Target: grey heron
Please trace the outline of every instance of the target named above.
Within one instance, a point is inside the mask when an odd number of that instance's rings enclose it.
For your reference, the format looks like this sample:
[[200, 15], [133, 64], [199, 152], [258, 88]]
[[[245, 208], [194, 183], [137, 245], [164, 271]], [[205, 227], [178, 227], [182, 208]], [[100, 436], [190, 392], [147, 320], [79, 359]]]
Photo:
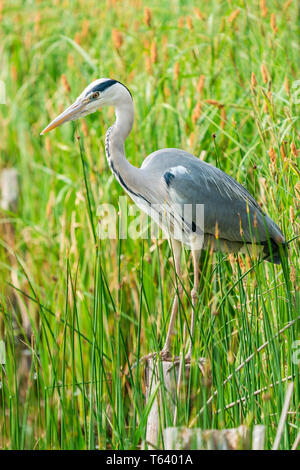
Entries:
[[[103, 78], [94, 81], [85, 89], [75, 102], [50, 123], [40, 134], [44, 134], [64, 123], [87, 115], [105, 106], [115, 107], [116, 121], [106, 132], [105, 151], [109, 167], [120, 184], [139, 207], [153, 218], [167, 234], [173, 250], [176, 276], [180, 279], [181, 275], [180, 259], [182, 244], [186, 245], [192, 252], [194, 275], [193, 287], [191, 291], [192, 308], [190, 333], [191, 339], [186, 359], [191, 358], [194, 331], [196, 302], [199, 285], [199, 256], [202, 248], [236, 253], [241, 252], [259, 255], [268, 261], [279, 263], [281, 247], [285, 245], [285, 239], [281, 231], [274, 221], [266, 215], [251, 194], [240, 184], [230, 176], [217, 168], [180, 149], [170, 148], [159, 150], [152, 153], [144, 160], [141, 169], [131, 165], [125, 155], [125, 141], [132, 129], [134, 118], [134, 108], [132, 96], [127, 87], [115, 79]], [[170, 344], [179, 307], [179, 299], [183, 292], [182, 283], [178, 282], [178, 294], [174, 299], [166, 339], [161, 354], [163, 359], [170, 359]], [[197, 206], [204, 207], [203, 225], [197, 223]], [[190, 207], [189, 216], [185, 218], [185, 206]]]

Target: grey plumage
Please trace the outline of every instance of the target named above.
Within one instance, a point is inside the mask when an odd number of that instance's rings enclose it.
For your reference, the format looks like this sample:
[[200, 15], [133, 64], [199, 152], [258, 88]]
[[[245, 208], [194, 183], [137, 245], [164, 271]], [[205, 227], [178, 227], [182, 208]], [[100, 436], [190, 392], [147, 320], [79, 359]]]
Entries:
[[[95, 81], [87, 87], [74, 103], [49, 124], [42, 132], [42, 135], [65, 122], [79, 118], [91, 113], [104, 106], [115, 106], [116, 122], [106, 133], [105, 151], [109, 166], [118, 181], [138, 206], [152, 217], [163, 229], [169, 237], [173, 249], [176, 274], [181, 277], [180, 255], [182, 242], [191, 248], [194, 267], [194, 286], [191, 292], [192, 306], [192, 314], [190, 334], [191, 338], [188, 356], [191, 357], [194, 325], [194, 317], [199, 285], [199, 255], [201, 247], [228, 252], [244, 252], [261, 256], [276, 263], [280, 262], [280, 247], [285, 245], [284, 235], [274, 221], [264, 214], [259, 205], [250, 193], [229, 175], [182, 150], [169, 148], [157, 151], [147, 157], [139, 169], [129, 163], [125, 155], [125, 141], [132, 129], [134, 118], [134, 108], [130, 91], [118, 81], [105, 78]], [[165, 359], [170, 357], [170, 340], [179, 306], [177, 294], [174, 300], [166, 341], [161, 353]], [[198, 206], [204, 206], [204, 218], [198, 218]], [[182, 285], [178, 282], [178, 293], [182, 295]], [[187, 205], [191, 212], [184, 211]]]
[[[239, 251], [245, 243], [250, 244], [254, 242], [262, 246], [265, 255], [271, 255], [268, 251], [268, 239], [275, 249], [273, 261], [278, 262], [278, 255], [276, 246], [284, 243], [284, 237], [280, 229], [271, 218], [266, 215], [253, 197], [246, 189], [230, 176], [219, 169], [201, 160], [186, 152], [175, 148], [159, 150], [148, 156], [141, 167], [143, 171], [155, 176], [156, 180], [161, 184], [165, 183], [165, 193], [164, 200], [168, 200], [183, 207], [186, 204], [204, 204], [204, 225], [205, 239], [204, 246], [213, 242], [217, 229], [221, 247], [227, 243], [227, 251]], [[151, 200], [149, 193], [147, 197]], [[156, 201], [154, 196], [152, 202]]]

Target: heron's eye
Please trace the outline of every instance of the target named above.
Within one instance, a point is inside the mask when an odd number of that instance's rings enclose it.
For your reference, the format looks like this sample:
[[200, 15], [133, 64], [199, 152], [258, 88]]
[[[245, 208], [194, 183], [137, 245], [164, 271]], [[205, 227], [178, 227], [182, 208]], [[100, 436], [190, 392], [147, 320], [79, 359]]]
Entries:
[[100, 95], [100, 93], [98, 92], [94, 92], [91, 97], [93, 98], [91, 99], [97, 99]]

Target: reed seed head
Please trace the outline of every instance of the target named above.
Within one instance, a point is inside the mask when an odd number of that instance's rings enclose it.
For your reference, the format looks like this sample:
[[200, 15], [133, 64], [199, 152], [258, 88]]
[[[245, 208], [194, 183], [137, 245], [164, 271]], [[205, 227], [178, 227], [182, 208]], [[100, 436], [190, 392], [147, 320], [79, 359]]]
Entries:
[[150, 50], [150, 54], [152, 63], [156, 63], [158, 58], [157, 46], [155, 41], [153, 42], [152, 42]]
[[266, 0], [262, 0], [260, 1], [260, 5], [261, 13], [262, 17], [266, 17], [268, 13], [268, 9], [266, 5]]
[[203, 93], [204, 85], [205, 81], [205, 77], [204, 75], [200, 75], [197, 86], [197, 90], [200, 95], [204, 94]]
[[202, 106], [200, 102], [197, 102], [196, 106], [194, 108], [192, 115], [192, 120], [193, 124], [195, 124], [201, 116]]
[[221, 128], [224, 129], [226, 124], [227, 119], [225, 107], [222, 107], [221, 110]]
[[294, 142], [294, 140], [291, 144], [290, 149], [291, 147], [291, 152], [294, 157], [297, 158], [299, 153], [299, 150], [297, 150], [296, 146]]
[[290, 85], [289, 80], [287, 76], [288, 75], [285, 75], [284, 86], [285, 89], [288, 95], [290, 94]]
[[251, 85], [254, 89], [257, 85], [257, 82], [255, 73], [253, 71], [251, 74]]
[[228, 23], [233, 24], [240, 13], [240, 9], [237, 9], [231, 13], [228, 18]]
[[147, 7], [145, 7], [144, 10], [144, 23], [147, 24], [145, 25], [149, 27], [151, 26], [152, 16], [152, 11]]
[[291, 265], [290, 270], [290, 279], [293, 285], [294, 284], [296, 283], [296, 278], [297, 278], [296, 274], [296, 270], [294, 265]]
[[186, 17], [187, 26], [190, 31], [193, 31], [194, 29], [192, 18], [189, 16]]
[[115, 47], [117, 50], [120, 49], [124, 41], [123, 40], [123, 36], [121, 32], [116, 29], [113, 29], [112, 32], [112, 37], [113, 43]]
[[205, 18], [203, 14], [202, 13], [199, 8], [195, 7], [194, 6], [194, 11], [196, 16], [201, 20], [204, 20]]
[[62, 74], [61, 78], [62, 84], [64, 88], [67, 93], [70, 93], [71, 89], [71, 88], [68, 82], [67, 78], [65, 74]]
[[285, 11], [289, 8], [292, 3], [293, 0], [287, 0], [284, 5], [283, 7], [283, 11]]
[[262, 64], [261, 66], [261, 70], [262, 78], [265, 84], [266, 83], [267, 85], [268, 81], [268, 71], [266, 66], [264, 65], [266, 64]]
[[270, 19], [270, 21], [271, 27], [275, 35], [278, 31], [278, 29], [276, 25], [276, 18], [274, 13], [272, 13]]
[[269, 156], [272, 164], [275, 166], [277, 161], [277, 154], [273, 147], [270, 147], [269, 152]]
[[220, 109], [224, 107], [224, 104], [221, 103], [215, 100], [209, 99], [208, 100], [207, 98], [206, 103], [214, 106]]
[[286, 160], [287, 156], [285, 150], [285, 146], [283, 142], [280, 147], [280, 153], [282, 157], [283, 160]]

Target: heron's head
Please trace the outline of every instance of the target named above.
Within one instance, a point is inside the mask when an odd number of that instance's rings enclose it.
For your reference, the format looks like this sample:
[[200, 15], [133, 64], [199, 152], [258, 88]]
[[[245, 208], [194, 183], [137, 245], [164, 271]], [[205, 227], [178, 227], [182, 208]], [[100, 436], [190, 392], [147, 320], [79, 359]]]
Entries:
[[94, 112], [98, 109], [107, 106], [123, 106], [121, 105], [127, 103], [131, 95], [130, 91], [122, 84], [116, 80], [106, 78], [102, 78], [94, 81], [87, 87], [75, 101], [75, 102], [52, 121], [41, 133], [41, 136], [53, 129], [68, 121], [72, 121], [85, 116]]

